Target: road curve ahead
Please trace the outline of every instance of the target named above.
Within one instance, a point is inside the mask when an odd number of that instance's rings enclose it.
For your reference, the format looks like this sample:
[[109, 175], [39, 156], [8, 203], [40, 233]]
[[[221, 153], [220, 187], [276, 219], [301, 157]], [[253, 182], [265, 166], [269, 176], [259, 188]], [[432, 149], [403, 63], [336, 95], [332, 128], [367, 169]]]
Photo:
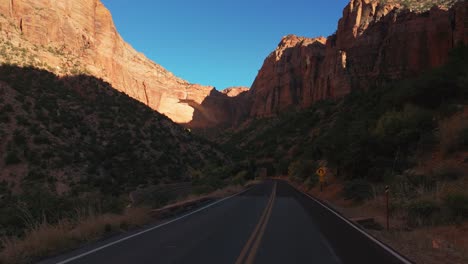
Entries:
[[132, 263], [193, 263], [214, 264], [231, 263], [235, 264], [254, 263], [308, 263], [327, 264], [354, 263], [371, 264], [375, 263], [384, 264], [410, 263], [389, 248], [367, 235], [334, 212], [326, 208], [317, 201], [298, 191], [284, 181], [266, 181], [240, 194], [209, 205], [190, 213], [149, 228], [84, 247], [76, 251], [41, 262], [41, 264], [58, 263], [85, 264], [111, 263], [115, 264]]

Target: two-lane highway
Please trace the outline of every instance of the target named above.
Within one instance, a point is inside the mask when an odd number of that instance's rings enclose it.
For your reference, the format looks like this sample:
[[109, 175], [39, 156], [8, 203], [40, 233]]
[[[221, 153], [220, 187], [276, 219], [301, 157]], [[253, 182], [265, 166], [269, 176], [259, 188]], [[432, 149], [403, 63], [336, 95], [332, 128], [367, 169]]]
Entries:
[[267, 181], [242, 193], [206, 206], [190, 213], [149, 228], [84, 247], [76, 251], [40, 262], [44, 264], [55, 263], [87, 263], [91, 264], [104, 263], [233, 263], [237, 264], [246, 263], [362, 263], [411, 263], [351, 224], [336, 213], [324, 207], [317, 201], [299, 192], [287, 183], [280, 181]]

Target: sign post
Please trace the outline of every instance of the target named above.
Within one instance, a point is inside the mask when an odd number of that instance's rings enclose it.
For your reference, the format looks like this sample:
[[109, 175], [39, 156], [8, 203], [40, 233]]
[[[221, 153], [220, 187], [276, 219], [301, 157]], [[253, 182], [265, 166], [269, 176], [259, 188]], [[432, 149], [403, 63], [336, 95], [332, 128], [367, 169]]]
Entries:
[[316, 173], [319, 177], [320, 187], [320, 192], [324, 191], [323, 190], [323, 184], [325, 181], [326, 169], [325, 167], [321, 167], [317, 169]]
[[389, 185], [385, 186], [386, 205], [386, 226], [388, 232], [389, 230], [389, 186], [387, 186]]

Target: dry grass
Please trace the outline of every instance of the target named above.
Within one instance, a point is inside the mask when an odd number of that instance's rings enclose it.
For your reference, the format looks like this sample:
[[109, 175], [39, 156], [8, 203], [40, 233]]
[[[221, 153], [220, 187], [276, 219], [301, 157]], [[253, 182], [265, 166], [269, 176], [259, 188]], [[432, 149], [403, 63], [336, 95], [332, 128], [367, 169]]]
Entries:
[[[160, 209], [163, 209], [167, 207], [173, 207], [178, 205], [182, 205], [191, 202], [206, 198], [217, 198], [215, 199], [226, 197], [242, 191], [242, 190], [246, 188], [240, 185], [231, 185], [224, 188], [216, 190], [215, 191], [208, 194], [192, 194], [188, 196], [182, 197], [174, 202]], [[248, 186], [256, 183], [253, 183], [249, 182], [249, 183], [244, 186]]]
[[[152, 220], [151, 213], [151, 209], [145, 208], [127, 208], [123, 214], [97, 214], [91, 211], [84, 210], [78, 212], [77, 220], [64, 220], [52, 225], [47, 223], [43, 223], [32, 228], [26, 232], [23, 238], [4, 238], [0, 240], [2, 251], [0, 251], [0, 264], [9, 264], [30, 263], [39, 258], [56, 254], [75, 247], [84, 242], [94, 241], [103, 237], [108, 234], [125, 231], [129, 229], [141, 226], [148, 223]], [[220, 198], [229, 196], [242, 191], [245, 187], [239, 186], [229, 186], [206, 195], [193, 195], [179, 200], [169, 206], [175, 206], [182, 205], [188, 202], [204, 198]], [[249, 182], [246, 186], [258, 183], [256, 182]]]
[[[408, 214], [405, 208], [394, 208], [391, 213], [390, 222], [390, 231], [383, 230], [379, 231], [367, 230], [372, 234], [401, 253], [417, 263], [432, 264], [442, 264], [449, 263], [457, 264], [468, 263], [468, 222], [458, 225], [454, 225], [436, 226], [432, 225], [413, 228], [408, 228]], [[374, 198], [361, 204], [352, 206], [338, 208], [343, 214], [350, 218], [357, 217], [371, 217], [383, 227], [386, 223], [385, 204], [384, 195], [374, 197]], [[425, 193], [421, 195], [434, 199], [437, 195], [434, 193]]]
[[47, 223], [43, 223], [27, 231], [23, 238], [5, 238], [1, 240], [3, 249], [0, 253], [0, 263], [8, 264], [19, 263], [29, 263], [40, 257], [56, 254], [62, 251], [75, 247], [81, 243], [95, 240], [101, 238], [107, 233], [120, 231], [124, 231], [130, 228], [137, 227], [146, 224], [151, 220], [149, 210], [144, 208], [128, 208], [122, 215], [108, 214], [99, 215], [92, 213], [86, 216], [84, 215], [75, 221], [65, 220], [53, 225]]
[[249, 187], [263, 182], [263, 180], [251, 180], [247, 181], [244, 185], [245, 187]]
[[[391, 230], [388, 232], [384, 230], [380, 231], [366, 230], [404, 255], [417, 263], [432, 264], [443, 264], [447, 263], [454, 264], [459, 264], [468, 263], [468, 222], [458, 225], [434, 226], [427, 226], [414, 229], [408, 229], [407, 222], [407, 214], [405, 210], [401, 208], [396, 208], [391, 215], [390, 222]], [[383, 196], [376, 196], [375, 198], [361, 204], [345, 205], [341, 199], [335, 200], [331, 200], [325, 199], [334, 205], [342, 213], [349, 218], [371, 217], [383, 227], [386, 221], [385, 210], [385, 200]]]
[[444, 263], [459, 264], [468, 263], [468, 222], [463, 225], [457, 226], [427, 227], [418, 229], [411, 231], [396, 231], [384, 232], [370, 231], [370, 232], [384, 242], [388, 244], [404, 255], [409, 257], [417, 263], [432, 264], [440, 264]]
[[243, 190], [245, 188], [240, 185], [237, 185], [233, 186], [228, 186], [222, 189], [219, 189], [215, 191], [208, 195], [216, 198], [220, 198], [229, 196], [239, 192]]

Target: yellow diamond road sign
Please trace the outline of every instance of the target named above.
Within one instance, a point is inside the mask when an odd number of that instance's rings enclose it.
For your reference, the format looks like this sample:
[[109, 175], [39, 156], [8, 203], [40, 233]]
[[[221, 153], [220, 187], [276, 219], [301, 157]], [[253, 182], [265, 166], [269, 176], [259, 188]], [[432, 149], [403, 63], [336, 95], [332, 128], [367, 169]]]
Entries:
[[326, 182], [325, 181], [326, 169], [325, 167], [320, 167], [316, 172], [319, 177], [319, 181], [322, 183]]
[[325, 176], [326, 172], [326, 169], [323, 167], [319, 167], [321, 168], [317, 169], [316, 173], [321, 177]]

